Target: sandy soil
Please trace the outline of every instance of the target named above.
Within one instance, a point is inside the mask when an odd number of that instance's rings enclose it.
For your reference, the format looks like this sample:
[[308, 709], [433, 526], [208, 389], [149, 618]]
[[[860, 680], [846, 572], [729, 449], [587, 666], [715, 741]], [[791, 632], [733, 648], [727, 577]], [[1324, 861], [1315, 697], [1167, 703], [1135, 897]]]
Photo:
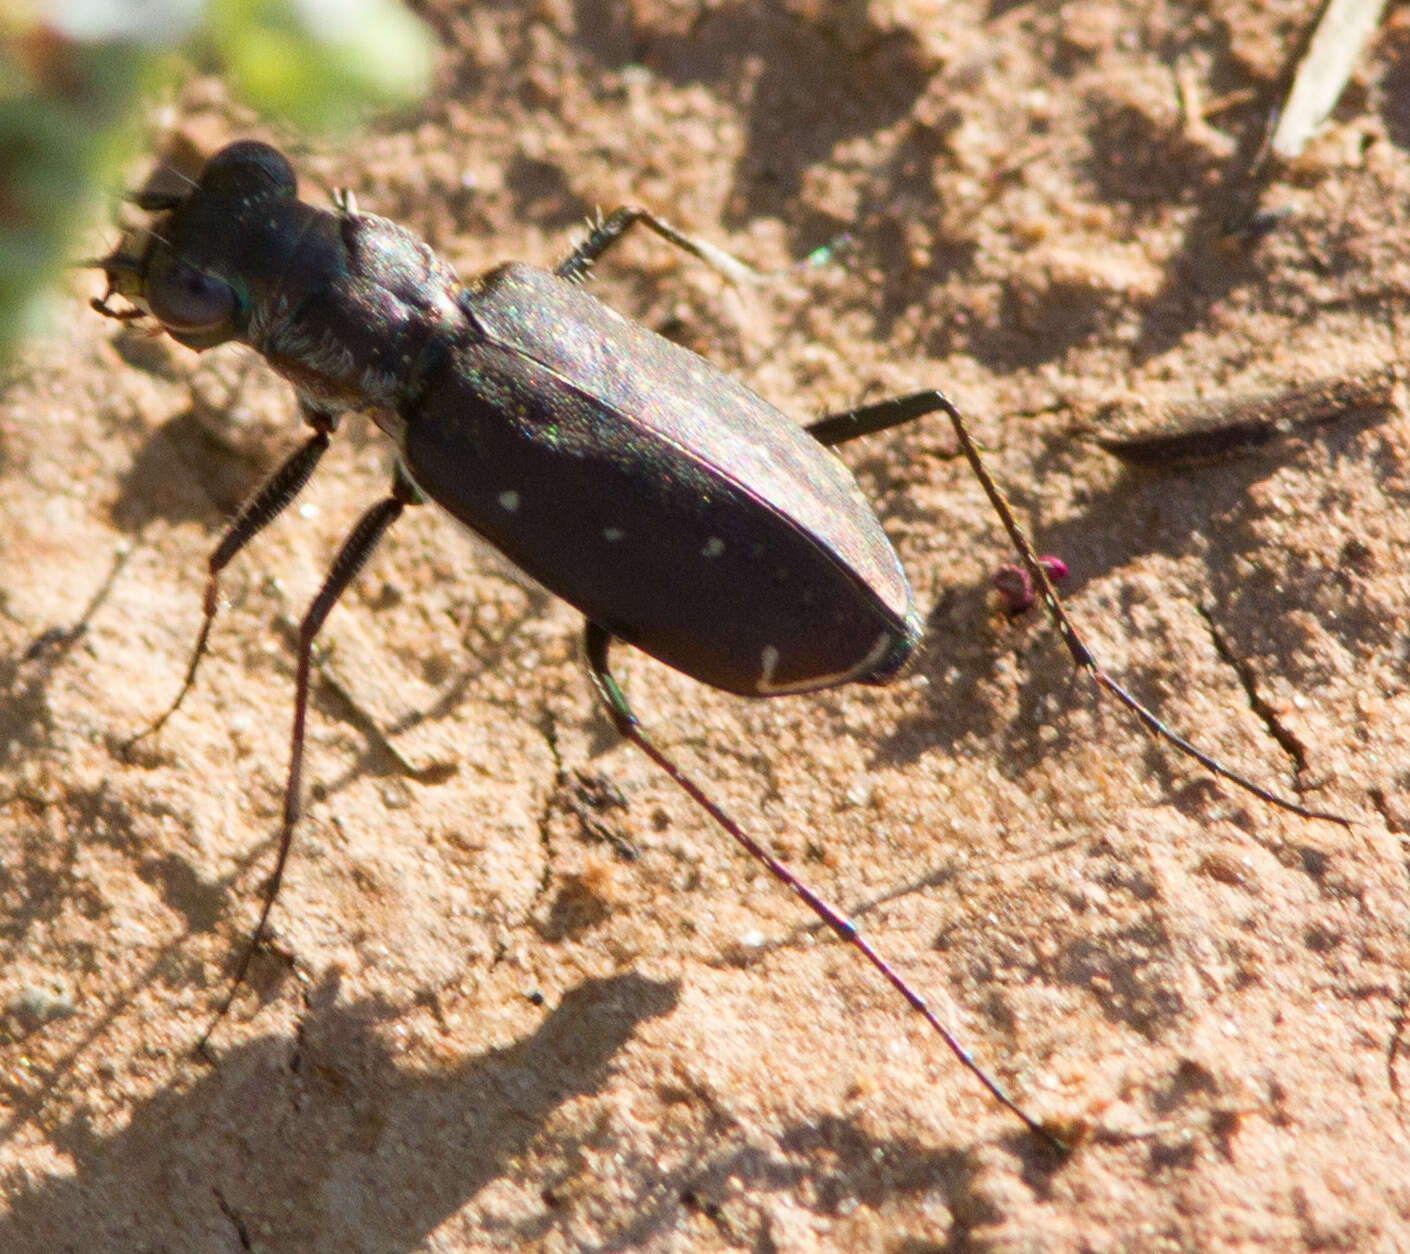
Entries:
[[[289, 633], [340, 538], [387, 484], [388, 448], [367, 423], [349, 422], [308, 494], [232, 567], [208, 665], [181, 713], [130, 756], [120, 746], [175, 693], [198, 621], [204, 558], [247, 490], [299, 436], [289, 391], [238, 349], [197, 356], [120, 330], [83, 307], [98, 278], [74, 278], [71, 323], [28, 350], [0, 398], [0, 1243], [4, 1251], [821, 1250], [1386, 1250], [1410, 1248], [1410, 666], [1410, 430], [1400, 396], [1208, 465], [1132, 471], [1094, 445], [1092, 434], [1172, 404], [1209, 403], [1360, 374], [1398, 361], [1410, 272], [1410, 23], [1398, 12], [1366, 55], [1334, 118], [1298, 163], [1241, 180], [1312, 4], [632, 3], [429, 5], [445, 53], [427, 103], [320, 146], [253, 126], [204, 83], [152, 119], [154, 151], [172, 128], [209, 146], [254, 132], [289, 146], [312, 198], [337, 185], [423, 234], [466, 274], [507, 256], [552, 264], [594, 208], [638, 201], [764, 267], [785, 267], [843, 230], [854, 242], [842, 261], [743, 290], [649, 238], [628, 241], [600, 271], [596, 291], [619, 308], [720, 362], [799, 419], [892, 393], [942, 384], [964, 407], [1041, 549], [1068, 562], [1067, 603], [1110, 668], [1209, 751], [1274, 787], [1353, 817], [1349, 830], [1273, 811], [1159, 747], [1078, 679], [1042, 615], [1005, 616], [988, 582], [1007, 549], [943, 422], [864, 440], [846, 451], [928, 606], [929, 646], [895, 685], [754, 703], [710, 692], [625, 649], [620, 670], [658, 737], [758, 834], [856, 919], [1030, 1110], [1086, 1137], [1062, 1162], [990, 1100], [895, 995], [603, 725], [577, 661], [578, 622], [427, 508], [405, 519], [330, 623], [312, 711], [309, 809], [275, 918], [276, 941], [217, 1038], [217, 1070], [190, 1057], [256, 913], [284, 784], [292, 684]], [[1254, 207], [1285, 213], [1261, 239], [1221, 238]]]

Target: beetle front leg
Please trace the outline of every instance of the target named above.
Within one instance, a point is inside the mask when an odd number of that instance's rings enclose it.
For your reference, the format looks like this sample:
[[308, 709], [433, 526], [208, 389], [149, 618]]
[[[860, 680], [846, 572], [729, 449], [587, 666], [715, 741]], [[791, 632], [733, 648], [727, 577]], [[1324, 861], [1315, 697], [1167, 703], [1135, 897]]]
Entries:
[[419, 504], [424, 499], [401, 465], [397, 464], [391, 494], [368, 510], [350, 533], [333, 562], [323, 584], [299, 626], [295, 702], [289, 770], [286, 783], [281, 831], [275, 865], [268, 881], [258, 922], [239, 960], [227, 994], [196, 1046], [199, 1053], [206, 1054], [209, 1038], [229, 1010], [244, 981], [278, 894], [291, 846], [293, 832], [301, 813], [301, 787], [314, 641], [337, 601], [366, 563], [384, 535], [408, 505]]
[[249, 498], [208, 559], [208, 576], [203, 599], [203, 618], [181, 687], [169, 706], [149, 725], [124, 743], [124, 752], [140, 741], [157, 733], [181, 705], [193, 686], [198, 668], [205, 655], [211, 630], [219, 605], [219, 582], [221, 572], [250, 541], [292, 503], [312, 475], [329, 445], [331, 435], [337, 428], [337, 415], [319, 410], [301, 400], [300, 407], [304, 421], [314, 432]]

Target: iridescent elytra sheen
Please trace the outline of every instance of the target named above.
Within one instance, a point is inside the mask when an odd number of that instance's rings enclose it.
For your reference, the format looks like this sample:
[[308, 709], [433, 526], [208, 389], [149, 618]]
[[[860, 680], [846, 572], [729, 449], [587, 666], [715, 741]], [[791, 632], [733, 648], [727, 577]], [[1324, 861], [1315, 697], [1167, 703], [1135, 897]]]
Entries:
[[419, 239], [390, 221], [357, 211], [346, 196], [324, 210], [298, 201], [294, 174], [277, 150], [247, 140], [216, 153], [189, 195], [147, 207], [167, 210], [148, 232], [125, 241], [105, 263], [112, 289], [158, 319], [181, 342], [198, 349], [231, 339], [249, 344], [292, 382], [309, 412], [366, 409], [398, 442], [404, 469], [420, 491], [605, 630], [708, 685], [749, 696], [804, 691], [850, 681], [884, 682], [906, 663], [924, 627], [896, 553], [848, 470], [828, 448], [718, 367], [609, 309], [574, 280], [518, 263], [500, 266], [465, 284]]

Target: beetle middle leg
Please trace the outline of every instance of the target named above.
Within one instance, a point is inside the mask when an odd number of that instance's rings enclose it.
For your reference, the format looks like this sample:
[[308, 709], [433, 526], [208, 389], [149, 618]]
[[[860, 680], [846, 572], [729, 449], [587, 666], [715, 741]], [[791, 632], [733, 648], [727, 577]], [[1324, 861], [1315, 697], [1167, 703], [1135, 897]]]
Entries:
[[203, 618], [181, 686], [173, 700], [155, 720], [124, 743], [123, 750], [129, 750], [140, 741], [156, 734], [179, 708], [192, 688], [199, 666], [205, 655], [212, 626], [219, 607], [219, 585], [221, 572], [247, 544], [289, 506], [307, 483], [329, 446], [331, 436], [337, 426], [337, 415], [316, 409], [300, 401], [301, 414], [314, 433], [280, 465], [246, 502], [208, 559], [208, 576], [203, 598]]
[[984, 1085], [994, 1098], [1055, 1149], [1065, 1155], [1068, 1146], [1024, 1110], [984, 1071], [953, 1033], [944, 1026], [929, 1005], [860, 934], [855, 924], [755, 840], [668, 756], [644, 732], [623, 691], [610, 672], [608, 655], [613, 636], [596, 622], [588, 621], [585, 626], [584, 643], [589, 673], [602, 705], [619, 734], [642, 751], [734, 840], [812, 910], [839, 938], [857, 950], [905, 999], [937, 1033], [957, 1059]]
[[301, 813], [301, 791], [307, 715], [310, 693], [314, 641], [337, 601], [365, 565], [386, 532], [408, 506], [420, 503], [424, 499], [398, 462], [390, 494], [367, 511], [346, 538], [299, 627], [294, 714], [289, 765], [276, 861], [266, 886], [259, 919], [239, 959], [227, 993], [195, 1048], [206, 1056], [209, 1038], [230, 1008], [245, 979], [278, 894], [291, 847], [293, 833]]
[[731, 280], [738, 282], [758, 281], [766, 276], [713, 244], [687, 236], [645, 208], [624, 205], [594, 224], [589, 234], [553, 271], [557, 276], [572, 281], [583, 281], [589, 276], [592, 266], [635, 225], [643, 225], [676, 247], [696, 257]]

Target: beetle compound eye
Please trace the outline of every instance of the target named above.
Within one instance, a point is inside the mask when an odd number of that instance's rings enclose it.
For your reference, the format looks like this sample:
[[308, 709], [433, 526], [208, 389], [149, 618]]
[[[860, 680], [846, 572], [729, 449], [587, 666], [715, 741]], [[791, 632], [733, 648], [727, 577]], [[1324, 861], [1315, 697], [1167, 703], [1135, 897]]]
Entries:
[[146, 296], [152, 314], [170, 331], [179, 333], [211, 331], [231, 322], [237, 306], [236, 294], [230, 285], [183, 262], [176, 262], [162, 270], [150, 280]]

